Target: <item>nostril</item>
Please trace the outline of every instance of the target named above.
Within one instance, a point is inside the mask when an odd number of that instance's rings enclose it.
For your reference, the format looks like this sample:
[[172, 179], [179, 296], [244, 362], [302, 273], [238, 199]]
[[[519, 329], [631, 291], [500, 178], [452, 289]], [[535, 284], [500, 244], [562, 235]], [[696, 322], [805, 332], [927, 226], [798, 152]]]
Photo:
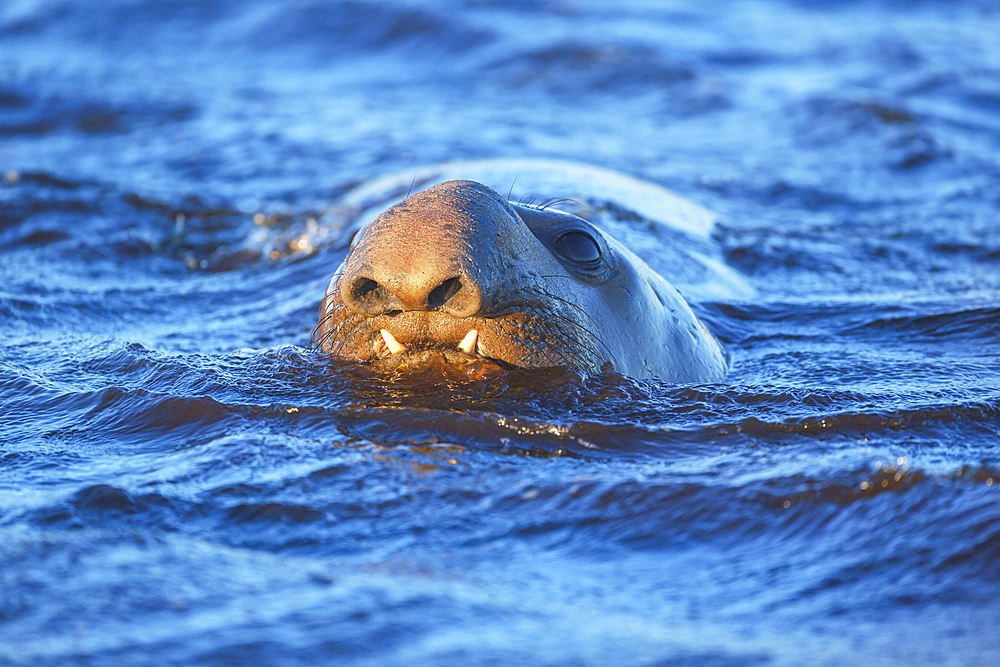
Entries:
[[379, 284], [375, 281], [367, 278], [362, 277], [355, 280], [352, 284], [352, 295], [356, 298], [363, 298], [368, 294], [378, 288]]
[[444, 281], [430, 292], [427, 299], [427, 306], [429, 310], [435, 310], [439, 309], [449, 302], [462, 288], [461, 280], [457, 276]]
[[355, 303], [368, 306], [373, 306], [386, 297], [385, 290], [377, 281], [368, 278], [360, 277], [350, 283], [349, 295]]

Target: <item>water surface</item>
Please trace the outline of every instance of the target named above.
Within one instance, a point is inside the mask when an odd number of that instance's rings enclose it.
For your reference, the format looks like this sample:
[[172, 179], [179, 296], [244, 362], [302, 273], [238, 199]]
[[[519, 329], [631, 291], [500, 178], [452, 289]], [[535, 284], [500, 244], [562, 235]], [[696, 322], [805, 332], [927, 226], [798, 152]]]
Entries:
[[[0, 6], [0, 570], [0, 663], [13, 665], [250, 664], [700, 664], [988, 664], [1000, 660], [1000, 60], [1000, 15], [991, 3], [601, 2], [294, 2], [21, 0]], [[679, 386], [612, 375], [527, 373], [470, 385], [418, 377], [395, 383], [331, 362], [305, 347], [336, 252], [315, 234], [331, 207], [372, 178], [453, 159], [561, 158], [617, 170], [670, 188], [721, 214], [710, 243], [753, 293], [703, 299], [696, 307], [732, 354], [732, 372], [724, 385]], [[650, 249], [669, 243], [641, 218], [632, 221], [632, 239]]]

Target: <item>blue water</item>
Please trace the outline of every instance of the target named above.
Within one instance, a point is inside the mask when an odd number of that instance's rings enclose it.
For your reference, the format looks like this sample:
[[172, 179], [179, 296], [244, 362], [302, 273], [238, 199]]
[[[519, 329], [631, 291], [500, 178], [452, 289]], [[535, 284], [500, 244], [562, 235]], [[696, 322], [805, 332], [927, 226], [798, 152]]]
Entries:
[[[455, 665], [994, 664], [1000, 660], [1000, 13], [992, 2], [512, 2], [368, 2], [7, 0], [0, 10], [0, 665]], [[477, 383], [389, 382], [306, 349], [320, 299], [337, 257], [331, 242], [306, 243], [345, 196], [376, 177], [455, 159], [557, 158], [612, 169], [670, 188], [723, 216], [711, 236], [715, 251], [750, 284], [752, 293], [703, 299], [695, 307], [732, 354], [732, 371], [723, 385], [679, 386], [612, 375], [528, 373]], [[664, 242], [640, 218], [632, 232], [648, 246]]]

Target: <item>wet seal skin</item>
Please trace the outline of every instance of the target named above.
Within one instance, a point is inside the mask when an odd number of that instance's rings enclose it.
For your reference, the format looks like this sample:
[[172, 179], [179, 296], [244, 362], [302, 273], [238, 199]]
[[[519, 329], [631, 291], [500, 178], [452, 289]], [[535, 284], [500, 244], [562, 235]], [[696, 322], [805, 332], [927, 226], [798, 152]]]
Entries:
[[448, 181], [418, 192], [390, 208], [357, 234], [350, 252], [327, 286], [312, 340], [314, 347], [338, 358], [388, 370], [417, 369], [432, 365], [473, 368], [476, 375], [495, 369], [564, 367], [587, 373], [612, 371], [639, 378], [656, 378], [673, 382], [712, 382], [724, 379], [728, 367], [724, 350], [673, 286], [617, 241], [583, 219], [560, 211], [510, 202], [490, 188], [472, 181]]

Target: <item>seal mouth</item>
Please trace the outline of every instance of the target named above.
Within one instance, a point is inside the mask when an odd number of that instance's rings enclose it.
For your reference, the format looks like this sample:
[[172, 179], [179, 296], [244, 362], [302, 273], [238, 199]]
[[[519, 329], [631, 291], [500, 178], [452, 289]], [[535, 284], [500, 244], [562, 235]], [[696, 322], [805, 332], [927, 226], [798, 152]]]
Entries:
[[602, 361], [594, 348], [586, 343], [591, 339], [575, 335], [580, 326], [567, 324], [568, 318], [551, 312], [530, 312], [520, 310], [490, 317], [462, 318], [439, 312], [410, 311], [371, 317], [350, 313], [341, 303], [334, 301], [315, 330], [311, 344], [336, 357], [388, 369], [420, 367], [430, 359], [459, 366], [475, 362], [505, 369], [567, 367], [583, 369], [600, 367]]
[[458, 343], [451, 343], [432, 340], [424, 342], [415, 341], [405, 344], [401, 342], [386, 327], [378, 330], [379, 338], [375, 345], [375, 358], [369, 363], [386, 368], [420, 368], [437, 363], [458, 366], [466, 366], [472, 363], [481, 362], [501, 368], [514, 368], [515, 366], [503, 360], [489, 356], [479, 345], [479, 330], [471, 327]]
[[[383, 328], [380, 332], [384, 346], [389, 355], [395, 355], [402, 354], [408, 351], [408, 347], [398, 341], [388, 330]], [[471, 356], [479, 356], [476, 351], [479, 334], [478, 329], [472, 328], [457, 345], [457, 349]]]
[[377, 359], [371, 362], [371, 366], [381, 371], [396, 372], [436, 372], [455, 379], [482, 379], [501, 374], [516, 367], [501, 360], [488, 357], [477, 352], [478, 330], [472, 328], [458, 344], [437, 343], [428, 345], [414, 345], [410, 347], [400, 342], [386, 329], [380, 329], [381, 343], [377, 352]]

